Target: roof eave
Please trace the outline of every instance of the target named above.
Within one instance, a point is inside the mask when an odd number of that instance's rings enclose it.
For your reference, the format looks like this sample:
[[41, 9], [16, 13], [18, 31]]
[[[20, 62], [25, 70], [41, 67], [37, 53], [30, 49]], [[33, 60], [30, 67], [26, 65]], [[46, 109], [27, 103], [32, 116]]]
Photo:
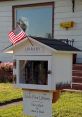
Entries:
[[[73, 53], [71, 54], [81, 53], [81, 51], [77, 50], [78, 51], [74, 50], [75, 51], [66, 50], [68, 51], [64, 50], [57, 50], [43, 43], [42, 43], [31, 37], [28, 38], [32, 41], [33, 41], [33, 40], [37, 43], [45, 47], [46, 47], [56, 53]], [[4, 49], [4, 53], [12, 53], [13, 55], [13, 51], [15, 47], [19, 45], [23, 42], [27, 40], [27, 38], [24, 39], [14, 45], [11, 46], [5, 50]]]
[[69, 53], [74, 54], [81, 53], [81, 51], [67, 51], [63, 50], [65, 51], [57, 50], [59, 54], [60, 53], [64, 53], [71, 54]]

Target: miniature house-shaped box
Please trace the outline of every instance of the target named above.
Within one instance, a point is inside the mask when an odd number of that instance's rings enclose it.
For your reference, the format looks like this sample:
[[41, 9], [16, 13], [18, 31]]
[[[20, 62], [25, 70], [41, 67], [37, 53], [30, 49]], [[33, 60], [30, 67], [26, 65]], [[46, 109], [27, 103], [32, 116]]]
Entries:
[[61, 85], [68, 84], [70, 84], [72, 80], [72, 58], [74, 53], [77, 53], [78, 49], [66, 44], [66, 43], [60, 41], [55, 39], [50, 39], [38, 37], [29, 37], [27, 38], [26, 38], [16, 44], [15, 45], [8, 48], [8, 52], [13, 50], [14, 59], [16, 60], [16, 65], [13, 71], [13, 74], [16, 75], [16, 85], [24, 89], [28, 89], [43, 90], [56, 90], [57, 87]]

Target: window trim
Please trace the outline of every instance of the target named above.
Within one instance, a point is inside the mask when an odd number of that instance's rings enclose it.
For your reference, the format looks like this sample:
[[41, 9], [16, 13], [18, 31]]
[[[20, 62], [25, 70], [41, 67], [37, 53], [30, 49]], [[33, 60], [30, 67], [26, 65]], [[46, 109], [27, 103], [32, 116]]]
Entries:
[[51, 5], [52, 7], [52, 36], [54, 39], [54, 10], [55, 6], [54, 8], [54, 2], [46, 2], [42, 3], [36, 3], [30, 4], [18, 5], [12, 6], [12, 29], [16, 28], [15, 27], [15, 10], [16, 8], [29, 7], [33, 7], [42, 6], [46, 6]]
[[26, 84], [20, 83], [19, 79], [21, 78], [19, 76], [20, 72], [19, 68], [20, 70], [19, 65], [20, 60], [31, 60], [38, 61], [36, 60], [41, 61], [46, 61], [44, 60], [48, 61], [48, 70], [51, 71], [52, 71], [52, 63], [51, 65], [52, 61], [52, 56], [32, 56], [34, 57], [30, 56], [25, 56], [19, 57], [21, 56], [15, 56], [17, 64], [17, 68], [16, 71], [17, 69], [16, 74], [16, 78], [17, 76], [16, 81], [16, 85], [21, 88], [25, 89], [29, 88], [27, 89], [33, 89], [46, 90], [52, 90], [52, 73], [48, 73], [48, 77], [47, 81], [48, 79], [48, 84], [46, 85], [34, 84], [36, 85], [30, 84]]

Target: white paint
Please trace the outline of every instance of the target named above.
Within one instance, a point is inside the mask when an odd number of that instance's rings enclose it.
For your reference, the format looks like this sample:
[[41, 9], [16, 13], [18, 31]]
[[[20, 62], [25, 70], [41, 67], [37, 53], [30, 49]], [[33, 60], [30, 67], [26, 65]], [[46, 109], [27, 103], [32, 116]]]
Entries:
[[[25, 89], [30, 89], [47, 90], [54, 90], [56, 89], [56, 85], [60, 83], [65, 84], [70, 84], [70, 83], [72, 80], [72, 54], [76, 52], [57, 51], [56, 51], [50, 48], [47, 47], [49, 46], [43, 45], [42, 44], [37, 42], [33, 39], [31, 39], [31, 41], [33, 45], [33, 46], [29, 43], [31, 42], [27, 40], [22, 42], [19, 44], [15, 46], [10, 48], [10, 50], [13, 49], [14, 51], [14, 59], [18, 60], [17, 61], [17, 67], [15, 71], [14, 69], [14, 75], [16, 72], [17, 80], [17, 86], [22, 88]], [[25, 84], [23, 80], [21, 80], [21, 83], [20, 80], [20, 70], [22, 68], [22, 64], [20, 69], [19, 62], [21, 60], [33, 60], [38, 61], [36, 60], [42, 61], [46, 61], [44, 60], [48, 61], [48, 71], [51, 71], [51, 74], [48, 74], [48, 83], [47, 85], [31, 84]], [[24, 79], [22, 75], [21, 73], [21, 79], [23, 79]], [[38, 51], [37, 49], [38, 47]], [[22, 74], [22, 71], [21, 72]]]
[[[17, 63], [18, 63], [17, 66], [17, 73], [16, 71], [17, 75], [17, 86], [25, 89], [32, 89], [45, 90], [52, 90], [52, 74], [48, 74], [48, 84], [47, 85], [43, 85], [35, 84], [37, 85], [33, 84], [28, 84], [20, 83], [20, 74], [19, 69], [20, 71], [19, 64], [19, 60], [35, 60], [35, 61], [39, 60], [44, 61], [44, 60], [48, 61], [48, 70], [51, 71], [52, 70], [51, 67], [52, 63], [51, 65], [51, 56], [16, 56], [16, 60], [18, 60]], [[22, 67], [22, 66], [21, 65], [21, 67]]]
[[23, 98], [24, 112], [27, 116], [28, 115], [36, 117], [52, 117], [52, 92], [38, 92], [40, 91], [36, 92], [38, 91], [25, 90], [25, 92], [23, 89], [23, 94], [24, 94]]
[[[53, 0], [55, 3], [55, 8], [54, 12], [55, 10], [54, 19], [55, 17], [54, 24], [54, 38], [61, 39], [61, 38], [68, 39], [75, 39], [75, 41], [74, 46], [75, 46], [80, 49], [82, 50], [82, 42], [81, 37], [82, 39], [82, 32], [81, 34], [82, 30], [82, 1], [80, 0], [75, 0], [75, 11], [73, 14], [72, 9], [72, 4], [71, 0]], [[1, 40], [0, 44], [0, 50], [4, 48], [4, 46], [1, 46], [2, 45], [4, 45], [3, 41], [3, 39], [6, 44], [6, 46], [10, 44], [10, 42], [8, 40], [8, 31], [9, 33], [12, 29], [12, 6], [15, 5], [29, 4], [36, 3], [46, 2], [50, 2], [52, 0], [27, 0], [29, 1], [23, 0], [24, 1], [20, 0], [21, 1], [17, 0], [15, 1], [10, 1], [4, 2], [0, 2], [0, 26], [4, 28], [0, 28], [0, 40]], [[61, 23], [59, 22], [65, 21], [69, 21], [71, 20], [75, 22], [75, 24], [74, 28], [67, 31], [65, 30], [60, 28], [59, 24]], [[2, 58], [0, 55], [0, 60], [4, 61], [7, 60], [5, 61], [10, 61], [11, 59], [8, 54], [8, 57], [4, 58], [6, 56], [2, 54]], [[77, 57], [77, 62], [79, 62], [79, 57], [81, 61], [82, 55], [82, 53], [81, 55]], [[80, 39], [80, 43], [79, 45], [79, 41]], [[8, 43], [8, 44], [6, 43], [7, 41]]]
[[[55, 28], [54, 37], [58, 39], [64, 38], [65, 39], [69, 39], [69, 40], [73, 39], [75, 40], [74, 45], [76, 47], [82, 50], [82, 45], [81, 47], [82, 43], [82, 40], [79, 38], [82, 38], [82, 24], [81, 26], [82, 22], [82, 1], [80, 0], [75, 0], [75, 11], [73, 14], [72, 9], [72, 4], [71, 0], [61, 0], [63, 1], [58, 0], [57, 2], [56, 0], [55, 7]], [[75, 23], [75, 25], [73, 29], [67, 30], [61, 29], [59, 25], [61, 21], [74, 21]], [[82, 62], [82, 54], [79, 54], [81, 55], [77, 57], [77, 62], [81, 62]], [[80, 40], [80, 44], [79, 42]], [[80, 57], [80, 61], [79, 60]]]
[[[56, 86], [61, 83], [64, 84], [70, 84], [72, 80], [72, 58], [73, 52], [60, 51], [56, 51], [52, 49], [45, 45], [39, 42], [37, 42], [33, 39], [31, 39], [33, 46], [29, 43], [31, 42], [27, 40], [26, 41], [23, 41], [19, 44], [10, 48], [13, 50], [14, 54], [14, 59], [16, 59], [16, 69], [14, 69], [14, 75], [15, 73], [17, 78], [16, 81], [16, 86], [22, 88], [23, 90], [23, 106], [24, 112], [27, 116], [28, 115], [36, 117], [52, 117], [52, 93], [55, 89], [56, 91]], [[22, 62], [20, 66], [20, 60], [25, 60], [42, 61], [48, 61], [48, 71], [50, 71], [50, 73], [48, 73], [48, 83], [46, 85], [38, 84], [25, 84], [24, 80], [24, 75], [22, 73], [23, 69], [22, 71], [23, 64], [22, 66]], [[22, 82], [19, 81], [21, 80]], [[21, 78], [20, 76], [21, 74]], [[27, 44], [26, 42], [27, 41]]]
[[[45, 49], [45, 45], [40, 43], [35, 40], [29, 38], [30, 40], [30, 41], [27, 39], [22, 42], [24, 43], [20, 43], [19, 46], [15, 46], [14, 51], [15, 55], [19, 55], [19, 56], [24, 55], [51, 55], [51, 50], [53, 50], [52, 48], [50, 51], [49, 47], [46, 47]], [[11, 46], [10, 51], [12, 48]], [[55, 50], [54, 49], [54, 51], [55, 51]], [[17, 53], [18, 54], [16, 54], [16, 53]]]
[[65, 53], [59, 54], [60, 53], [56, 54], [55, 55], [55, 59], [54, 63], [55, 61], [53, 68], [55, 72], [54, 75], [56, 84], [61, 83], [66, 83], [64, 84], [68, 83], [69, 85], [72, 79], [72, 54], [63, 54]]

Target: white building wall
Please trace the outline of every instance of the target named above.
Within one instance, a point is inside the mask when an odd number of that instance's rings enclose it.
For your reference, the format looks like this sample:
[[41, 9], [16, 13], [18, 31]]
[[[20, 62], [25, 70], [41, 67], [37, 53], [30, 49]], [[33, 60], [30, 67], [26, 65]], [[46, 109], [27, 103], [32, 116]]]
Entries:
[[[82, 49], [82, 0], [75, 0], [75, 11], [73, 14], [72, 9], [72, 0], [27, 0], [29, 1], [25, 0], [16, 0], [14, 1], [0, 2], [0, 50], [1, 50], [8, 46], [9, 44], [10, 46], [10, 43], [8, 39], [8, 34], [12, 29], [12, 5], [29, 4], [33, 3], [46, 2], [55, 1], [55, 7], [54, 24], [54, 38], [61, 39], [71, 39], [69, 40], [73, 39], [75, 40], [74, 45], [80, 49]], [[75, 24], [74, 28], [69, 30], [65, 30], [61, 28], [60, 28], [59, 24], [61, 23], [59, 22], [65, 21], [69, 21], [71, 20], [75, 22]], [[0, 61], [11, 61], [12, 59], [12, 55], [9, 55], [1, 53], [0, 56]], [[77, 58], [78, 58], [78, 62], [82, 61], [82, 56], [80, 53]]]
[[54, 58], [53, 67], [54, 73], [54, 77], [56, 84], [60, 84], [60, 83], [64, 84], [68, 83], [69, 85], [72, 80], [72, 54], [62, 53], [63, 54], [59, 53], [58, 53], [56, 54], [55, 54]]
[[[72, 11], [72, 0], [58, 0], [58, 1], [56, 0], [55, 5], [55, 24], [54, 24], [55, 26], [54, 37], [58, 39], [70, 39], [68, 40], [74, 39], [74, 46], [82, 50], [82, 0], [75, 0], [75, 12]], [[61, 24], [59, 23], [64, 21], [74, 21], [75, 23], [75, 24], [74, 28], [67, 30], [61, 28], [59, 24]], [[77, 58], [77, 62], [82, 62], [82, 53], [78, 54]]]

